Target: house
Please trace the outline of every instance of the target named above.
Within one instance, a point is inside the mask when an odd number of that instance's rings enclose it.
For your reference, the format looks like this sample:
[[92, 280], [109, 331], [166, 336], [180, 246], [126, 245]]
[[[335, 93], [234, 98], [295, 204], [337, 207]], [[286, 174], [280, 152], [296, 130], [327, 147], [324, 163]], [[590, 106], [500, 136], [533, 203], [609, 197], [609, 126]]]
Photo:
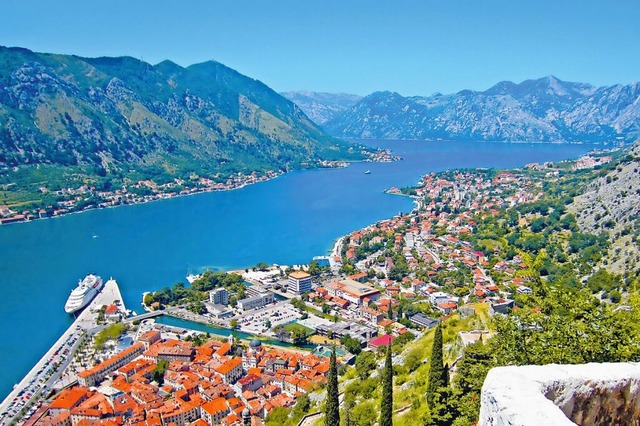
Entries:
[[231, 383], [235, 383], [242, 375], [243, 370], [242, 365], [243, 357], [237, 357], [226, 360], [223, 364], [216, 368], [216, 372], [222, 376], [225, 383], [229, 384]]
[[495, 301], [491, 302], [489, 312], [491, 315], [502, 314], [506, 315], [514, 306], [515, 303], [514, 300], [500, 299]]
[[457, 303], [452, 301], [446, 301], [448, 302], [443, 302], [438, 304], [437, 307], [444, 315], [447, 315], [451, 313], [457, 309]]
[[412, 323], [418, 326], [423, 327], [427, 329], [431, 329], [437, 325], [438, 321], [435, 319], [428, 317], [421, 313], [417, 313], [408, 318]]
[[388, 346], [392, 344], [395, 339], [395, 337], [391, 335], [385, 334], [387, 335], [380, 336], [372, 340], [368, 343], [368, 347], [372, 349], [373, 350], [377, 350], [382, 346]]
[[226, 402], [225, 398], [219, 397], [202, 405], [201, 410], [201, 418], [207, 422], [211, 425], [219, 424], [224, 417], [229, 413], [229, 409]]
[[521, 294], [532, 294], [532, 289], [526, 286], [522, 285], [516, 288], [516, 293]]
[[360, 312], [362, 317], [363, 318], [367, 320], [373, 324], [376, 325], [384, 318], [384, 313], [376, 309], [373, 309], [366, 306], [361, 308]]
[[438, 304], [450, 301], [453, 297], [447, 293], [439, 291], [435, 291], [437, 292], [434, 292], [429, 295], [429, 299], [432, 305], [438, 305]]

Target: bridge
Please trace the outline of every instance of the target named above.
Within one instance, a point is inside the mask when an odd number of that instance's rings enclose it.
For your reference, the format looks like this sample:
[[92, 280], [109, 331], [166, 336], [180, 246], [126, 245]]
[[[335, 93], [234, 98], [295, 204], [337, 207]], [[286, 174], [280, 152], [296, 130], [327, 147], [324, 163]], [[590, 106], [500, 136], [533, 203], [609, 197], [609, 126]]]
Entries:
[[157, 311], [149, 312], [142, 314], [126, 318], [122, 321], [126, 322], [130, 322], [138, 320], [143, 320], [159, 316], [164, 315], [164, 311], [160, 310]]

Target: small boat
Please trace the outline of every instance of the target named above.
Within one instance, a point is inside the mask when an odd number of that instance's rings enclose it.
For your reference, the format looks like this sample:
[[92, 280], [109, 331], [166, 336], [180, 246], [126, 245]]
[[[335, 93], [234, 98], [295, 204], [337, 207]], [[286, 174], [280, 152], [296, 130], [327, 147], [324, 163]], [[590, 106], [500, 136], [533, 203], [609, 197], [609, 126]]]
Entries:
[[198, 279], [201, 278], [201, 274], [193, 274], [191, 273], [186, 276], [186, 280], [187, 280], [189, 284], [191, 284]]
[[372, 171], [368, 170], [364, 172], [366, 173], [364, 174], [368, 174], [367, 175], [372, 173], [370, 172]]

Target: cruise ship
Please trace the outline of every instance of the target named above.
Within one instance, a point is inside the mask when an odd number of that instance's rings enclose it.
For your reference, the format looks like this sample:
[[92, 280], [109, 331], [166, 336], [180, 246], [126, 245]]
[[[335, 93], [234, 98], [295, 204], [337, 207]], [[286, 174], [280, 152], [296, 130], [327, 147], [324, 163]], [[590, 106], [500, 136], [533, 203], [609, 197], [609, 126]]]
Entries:
[[98, 275], [89, 274], [81, 281], [75, 289], [73, 289], [65, 305], [65, 311], [70, 314], [74, 313], [83, 308], [94, 298], [103, 286], [103, 281]]

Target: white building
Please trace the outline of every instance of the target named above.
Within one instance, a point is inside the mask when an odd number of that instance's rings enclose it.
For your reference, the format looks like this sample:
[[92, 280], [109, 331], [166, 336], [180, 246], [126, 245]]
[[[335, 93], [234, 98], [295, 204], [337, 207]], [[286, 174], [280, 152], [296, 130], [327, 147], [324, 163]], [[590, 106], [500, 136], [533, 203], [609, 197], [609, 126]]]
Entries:
[[229, 294], [226, 288], [221, 287], [213, 290], [209, 292], [210, 298], [210, 302], [214, 304], [227, 305], [229, 300]]
[[260, 308], [265, 306], [275, 301], [274, 296], [272, 292], [265, 292], [258, 296], [249, 297], [238, 301], [238, 308], [244, 311]]
[[288, 283], [288, 287], [287, 292], [294, 294], [302, 294], [307, 293], [311, 291], [311, 275], [303, 271], [294, 271], [290, 273]]

